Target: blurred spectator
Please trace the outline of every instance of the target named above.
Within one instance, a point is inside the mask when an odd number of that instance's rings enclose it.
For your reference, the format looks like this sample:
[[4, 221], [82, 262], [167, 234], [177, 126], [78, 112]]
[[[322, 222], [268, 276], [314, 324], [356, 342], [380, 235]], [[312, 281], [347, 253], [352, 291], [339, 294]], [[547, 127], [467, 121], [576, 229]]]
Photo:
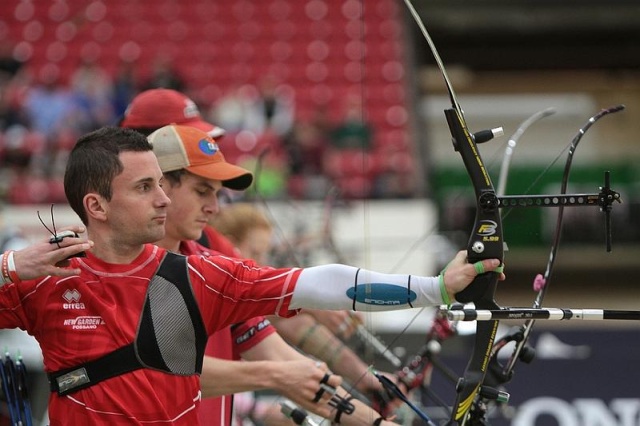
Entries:
[[369, 198], [377, 196], [376, 191], [379, 169], [373, 150], [373, 130], [371, 124], [364, 120], [362, 98], [357, 94], [348, 94], [345, 98], [343, 117], [331, 130], [329, 136], [330, 146], [324, 159], [324, 171], [339, 189], [343, 198]]
[[60, 72], [57, 66], [52, 64], [48, 64], [40, 70], [38, 83], [29, 90], [24, 106], [29, 118], [29, 121], [33, 129], [43, 134], [48, 138], [55, 134], [59, 129], [68, 123], [68, 119], [74, 109], [74, 104], [71, 92], [62, 83], [60, 76]]
[[112, 124], [115, 116], [111, 102], [113, 95], [113, 83], [108, 73], [93, 59], [85, 58], [71, 75], [69, 83], [76, 105], [82, 113], [79, 118], [85, 121], [80, 126], [76, 123], [82, 133], [87, 132], [107, 124]]
[[29, 73], [23, 67], [14, 75], [0, 72], [0, 130], [8, 128], [14, 125], [30, 126], [30, 121], [24, 106], [29, 91], [31, 87], [31, 78]]
[[155, 59], [152, 65], [151, 75], [148, 81], [143, 86], [143, 90], [158, 88], [170, 89], [181, 92], [185, 90], [185, 82], [175, 69], [172, 58], [165, 55], [158, 55]]
[[27, 124], [22, 108], [24, 94], [29, 86], [28, 75], [23, 67], [23, 63], [15, 59], [12, 54], [12, 45], [6, 41], [0, 41], [0, 131], [15, 124]]
[[288, 188], [289, 195], [295, 198], [321, 199], [325, 196], [328, 185], [327, 179], [323, 175], [323, 162], [329, 142], [327, 135], [323, 128], [317, 121], [305, 119], [299, 119], [294, 125], [291, 131], [283, 140], [283, 146], [287, 154], [289, 175]]
[[113, 81], [112, 101], [114, 113], [116, 117], [121, 117], [125, 114], [126, 109], [138, 91], [134, 63], [127, 61], [122, 61], [119, 65]]
[[293, 126], [295, 109], [293, 90], [288, 85], [278, 84], [274, 76], [267, 75], [258, 83], [258, 90], [252, 98], [250, 98], [247, 106], [244, 124], [245, 129], [250, 130], [259, 135], [267, 132], [271, 132], [280, 137], [288, 133]]
[[0, 147], [0, 151], [2, 154], [2, 165], [7, 168], [24, 170], [28, 168], [30, 164], [32, 156], [40, 154], [44, 148], [45, 141], [43, 136], [37, 132], [28, 130], [25, 126], [18, 124], [13, 124], [5, 130]]
[[251, 88], [246, 85], [242, 86], [234, 86], [212, 106], [208, 114], [210, 121], [217, 123], [223, 128], [230, 132], [237, 132], [243, 129], [246, 113], [248, 100], [250, 96]]
[[373, 146], [373, 131], [370, 124], [364, 120], [362, 99], [356, 95], [348, 95], [345, 100], [345, 107], [343, 119], [331, 130], [331, 142], [332, 146], [338, 149], [351, 149], [370, 150]]
[[10, 78], [14, 77], [23, 66], [23, 63], [15, 58], [13, 54], [13, 45], [10, 41], [6, 40], [0, 40], [0, 75], [5, 76], [10, 79]]
[[113, 123], [115, 115], [111, 101], [112, 97], [113, 85], [111, 78], [105, 70], [100, 66], [96, 60], [85, 58], [75, 70], [70, 78], [70, 87], [77, 110], [81, 113], [74, 116], [75, 126], [82, 134], [105, 125]]
[[[243, 167], [253, 171], [255, 176], [254, 183], [251, 189], [247, 191], [247, 195], [253, 194], [263, 198], [275, 199], [286, 196], [287, 186], [287, 173], [286, 156], [282, 149], [281, 140], [275, 135], [271, 133], [266, 133], [256, 139], [254, 149], [246, 155], [237, 158], [237, 164]], [[249, 137], [248, 132], [241, 132], [241, 136]]]

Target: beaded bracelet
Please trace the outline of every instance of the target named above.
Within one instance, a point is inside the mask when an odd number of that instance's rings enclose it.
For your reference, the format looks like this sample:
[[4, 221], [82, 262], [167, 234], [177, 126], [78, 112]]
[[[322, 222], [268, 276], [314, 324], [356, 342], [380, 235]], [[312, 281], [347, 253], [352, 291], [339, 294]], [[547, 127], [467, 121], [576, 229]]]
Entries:
[[11, 283], [12, 282], [11, 277], [9, 273], [9, 258], [12, 253], [12, 251], [7, 251], [2, 255], [1, 268], [1, 272], [2, 278], [5, 284], [7, 283]]

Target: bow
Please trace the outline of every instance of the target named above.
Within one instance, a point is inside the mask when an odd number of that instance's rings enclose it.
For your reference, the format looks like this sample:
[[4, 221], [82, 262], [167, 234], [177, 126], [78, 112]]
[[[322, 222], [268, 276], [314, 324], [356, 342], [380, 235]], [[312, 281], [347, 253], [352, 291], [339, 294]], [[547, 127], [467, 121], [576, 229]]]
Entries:
[[[496, 345], [491, 358], [496, 359], [499, 351], [507, 342], [512, 341], [516, 342], [513, 352], [505, 365], [493, 370], [495, 379], [501, 383], [506, 383], [511, 379], [516, 364], [519, 359], [528, 363], [532, 361], [535, 354], [532, 348], [527, 345], [536, 318], [552, 319], [541, 312], [539, 314], [531, 313], [527, 315], [523, 314], [520, 318], [529, 318], [521, 327], [502, 338]], [[559, 204], [555, 230], [547, 264], [544, 275], [538, 274], [534, 280], [533, 287], [537, 294], [533, 306], [534, 310], [540, 309], [551, 278], [558, 252], [563, 222], [564, 206], [570, 204], [570, 198], [561, 198], [566, 201]], [[624, 109], [623, 104], [603, 109], [591, 117], [587, 121], [578, 131], [570, 143], [561, 183], [560, 195], [566, 195], [572, 162], [576, 149], [583, 136], [594, 123], [606, 115], [618, 112]], [[611, 251], [611, 232], [610, 217], [611, 205], [613, 201], [620, 201], [619, 194], [610, 189], [609, 172], [605, 172], [605, 184], [599, 194], [591, 194], [590, 200], [598, 204], [605, 215], [605, 234], [607, 251]], [[516, 313], [511, 310], [512, 318], [516, 317]], [[572, 315], [566, 315], [563, 319], [568, 319]], [[577, 315], [572, 318], [581, 317]]]
[[[457, 335], [455, 323], [449, 319], [444, 311], [438, 310], [435, 314], [430, 330], [427, 334], [425, 342], [415, 355], [408, 357], [404, 366], [395, 373], [398, 379], [404, 386], [408, 392], [418, 388], [437, 404], [448, 409], [448, 404], [430, 388], [432, 370], [436, 369], [455, 385], [458, 379], [457, 374], [453, 371], [438, 358], [441, 348], [441, 342]], [[533, 124], [539, 120], [555, 113], [555, 108], [547, 108], [535, 113], [522, 122], [508, 140], [501, 165], [497, 190], [499, 196], [504, 195], [511, 158], [519, 140], [527, 129]], [[380, 412], [389, 416], [389, 399], [382, 395], [378, 395], [375, 402]], [[499, 343], [502, 347], [511, 340], [502, 339], [493, 346], [494, 353]], [[420, 418], [422, 414], [416, 406], [410, 407]], [[397, 397], [397, 388], [389, 390], [391, 397]], [[491, 364], [492, 371], [496, 368]], [[492, 360], [498, 359], [492, 355]]]
[[[452, 106], [444, 112], [452, 137], [454, 149], [460, 153], [474, 189], [477, 206], [473, 229], [467, 245], [467, 255], [469, 263], [475, 263], [485, 259], [494, 258], [504, 261], [502, 222], [498, 206], [498, 199], [488, 172], [485, 167], [481, 156], [477, 148], [477, 144], [491, 139], [498, 131], [485, 131], [472, 135], [469, 131], [461, 108], [442, 62], [431, 38], [413, 6], [409, 0], [404, 0], [411, 14], [418, 25], [429, 46], [444, 79]], [[498, 320], [478, 322], [473, 351], [464, 373], [456, 387], [456, 396], [451, 415], [450, 424], [466, 425], [475, 416], [474, 403], [480, 392], [489, 363], [489, 356], [496, 336]], [[464, 303], [473, 302], [479, 309], [498, 309], [494, 296], [499, 275], [496, 271], [479, 274], [467, 288], [455, 296], [457, 301]]]
[[[560, 194], [531, 196], [523, 195], [498, 197], [498, 207], [558, 207], [559, 215], [547, 269], [544, 276], [540, 275], [535, 280], [534, 287], [539, 292], [532, 308], [504, 308], [496, 307], [485, 309], [463, 309], [457, 306], [450, 310], [439, 310], [436, 321], [444, 314], [450, 321], [491, 321], [521, 319], [528, 320], [523, 326], [505, 335], [494, 343], [489, 355], [489, 363], [487, 375], [479, 389], [478, 397], [473, 401], [469, 415], [469, 425], [486, 424], [484, 417], [487, 405], [492, 401], [508, 402], [508, 394], [491, 386], [501, 385], [511, 380], [515, 363], [518, 359], [530, 363], [533, 359], [534, 351], [526, 345], [536, 319], [557, 320], [640, 320], [640, 311], [593, 309], [542, 309], [541, 305], [558, 251], [561, 232], [563, 206], [599, 206], [605, 215], [607, 250], [611, 250], [611, 238], [610, 213], [613, 202], [620, 202], [620, 195], [611, 189], [609, 172], [605, 172], [605, 183], [598, 194], [566, 194], [572, 159], [577, 145], [588, 129], [603, 116], [623, 110], [622, 104], [614, 107], [603, 109], [587, 121], [564, 151], [570, 149], [565, 167]], [[428, 348], [408, 366], [403, 369], [413, 373], [415, 367], [424, 368], [416, 361], [423, 361], [425, 357], [455, 382], [455, 378], [444, 366], [436, 364]], [[501, 365], [497, 359], [498, 352], [513, 340], [516, 344], [513, 354], [506, 366]], [[526, 120], [509, 142], [508, 150], [512, 150], [523, 128], [537, 119], [549, 114], [546, 110]], [[398, 375], [410, 390], [416, 386], [410, 381], [406, 381], [412, 375]], [[503, 160], [501, 179], [506, 173]]]
[[15, 361], [11, 358], [7, 350], [3, 359], [0, 359], [0, 387], [6, 401], [8, 412], [12, 425], [32, 426], [32, 416], [27, 385], [27, 374], [25, 365], [20, 353]]
[[[409, 0], [403, 0], [428, 44], [444, 79], [452, 106], [444, 112], [452, 137], [454, 148], [461, 156], [475, 191], [477, 208], [472, 232], [467, 245], [468, 261], [475, 264], [483, 259], [497, 258], [503, 261], [504, 253], [501, 207], [559, 207], [553, 243], [545, 275], [537, 278], [538, 296], [534, 304], [534, 310], [539, 310], [544, 296], [557, 254], [562, 226], [563, 209], [565, 205], [598, 205], [605, 214], [605, 223], [607, 238], [607, 251], [611, 250], [611, 237], [610, 214], [612, 202], [621, 200], [619, 194], [610, 188], [609, 172], [605, 172], [605, 183], [598, 194], [580, 194], [566, 195], [573, 154], [585, 131], [602, 116], [624, 109], [622, 105], [603, 110], [590, 119], [571, 142], [562, 180], [561, 194], [550, 196], [526, 196], [498, 197], [476, 145], [489, 140], [499, 133], [494, 129], [471, 134], [468, 129], [464, 115], [435, 46], [417, 12]], [[499, 319], [512, 318], [509, 313], [522, 318], [530, 318], [520, 332], [506, 338], [517, 342], [512, 358], [502, 373], [502, 384], [510, 379], [515, 361], [521, 357], [536, 317], [545, 318], [544, 313], [517, 312], [499, 307], [495, 301], [495, 293], [498, 276], [497, 272], [485, 273], [478, 267], [479, 274], [467, 289], [455, 295], [456, 301], [464, 303], [473, 302], [476, 307], [475, 313], [491, 311], [492, 315], [485, 315], [477, 325], [474, 349], [463, 376], [459, 380], [456, 388], [457, 392], [450, 419], [449, 425], [485, 425], [486, 402], [492, 400], [505, 400], [508, 396], [483, 384], [486, 374], [499, 349], [504, 346], [504, 340], [494, 345]], [[628, 316], [615, 312], [587, 313], [588, 317], [605, 317]], [[561, 318], [582, 317], [586, 314], [582, 310], [568, 311]], [[448, 314], [450, 320], [468, 319], [458, 311], [452, 309]], [[544, 111], [539, 117], [532, 117], [531, 122], [545, 115]], [[502, 168], [509, 168], [506, 160]], [[504, 191], [504, 182], [499, 189]], [[549, 313], [546, 317], [557, 316]]]

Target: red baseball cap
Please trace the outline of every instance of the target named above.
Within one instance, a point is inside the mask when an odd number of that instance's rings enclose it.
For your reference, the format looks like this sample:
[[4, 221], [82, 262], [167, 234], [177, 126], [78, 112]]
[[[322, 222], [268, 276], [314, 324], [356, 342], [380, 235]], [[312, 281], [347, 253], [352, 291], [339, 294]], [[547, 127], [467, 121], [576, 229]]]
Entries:
[[249, 187], [254, 179], [252, 173], [245, 169], [227, 162], [213, 138], [203, 131], [190, 126], [170, 125], [161, 128], [149, 135], [147, 139], [153, 147], [153, 151], [163, 172], [167, 172], [184, 169], [196, 175], [209, 179], [221, 181], [223, 186], [236, 190], [243, 190]]
[[219, 138], [224, 135], [225, 130], [203, 120], [196, 104], [189, 98], [180, 92], [170, 89], [151, 89], [142, 92], [136, 96], [128, 106], [119, 127], [139, 129], [156, 129], [171, 124], [176, 124], [190, 126], [200, 129], [213, 138]]

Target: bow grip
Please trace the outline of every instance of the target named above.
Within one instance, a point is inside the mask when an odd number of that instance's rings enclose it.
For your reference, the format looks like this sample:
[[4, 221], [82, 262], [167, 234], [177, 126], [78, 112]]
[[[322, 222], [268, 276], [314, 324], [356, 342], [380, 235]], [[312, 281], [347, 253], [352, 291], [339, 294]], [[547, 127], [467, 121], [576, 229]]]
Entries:
[[[502, 237], [502, 226], [499, 214], [496, 195], [492, 187], [479, 191], [474, 227], [467, 245], [467, 261], [472, 264], [485, 259], [496, 258], [503, 262], [504, 251]], [[472, 282], [462, 291], [455, 294], [455, 298], [458, 302], [465, 303], [475, 302], [476, 306], [484, 308], [497, 306], [494, 300], [494, 296], [499, 276], [499, 272], [486, 272], [476, 276]]]
[[495, 304], [493, 297], [498, 277], [496, 272], [486, 272], [475, 277], [471, 284], [461, 291], [455, 294], [455, 299], [461, 303], [467, 303], [474, 302], [474, 303], [487, 306], [485, 302], [489, 302]]

